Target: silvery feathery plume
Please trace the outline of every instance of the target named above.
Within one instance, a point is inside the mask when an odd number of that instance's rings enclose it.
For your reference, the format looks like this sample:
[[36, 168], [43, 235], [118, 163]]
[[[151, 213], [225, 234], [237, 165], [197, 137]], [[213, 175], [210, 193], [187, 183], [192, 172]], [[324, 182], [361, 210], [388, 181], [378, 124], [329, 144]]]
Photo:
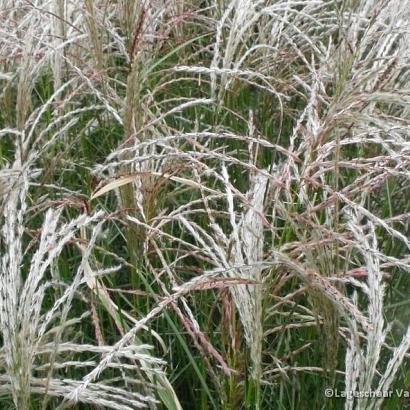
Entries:
[[6, 169], [1, 169], [0, 172], [0, 198], [4, 197], [13, 187], [13, 185], [19, 183], [18, 181], [18, 177], [20, 173], [20, 171], [12, 169]]
[[234, 218], [230, 220], [234, 224], [231, 239], [232, 247], [232, 251], [231, 259], [234, 266], [245, 266], [245, 268], [233, 271], [229, 271], [234, 276], [238, 276], [255, 281], [258, 285], [232, 287], [231, 291], [244, 327], [246, 340], [249, 346], [252, 364], [252, 376], [255, 380], [259, 381], [261, 369], [261, 361], [263, 330], [262, 329], [262, 292], [261, 287], [263, 267], [259, 263], [263, 261], [263, 219], [261, 216], [263, 212], [264, 197], [266, 192], [268, 180], [266, 176], [262, 174], [255, 174], [250, 179], [251, 186], [247, 194], [247, 199], [249, 202], [249, 207], [241, 216], [239, 223], [235, 225]]
[[378, 245], [373, 221], [367, 221], [366, 226], [360, 223], [361, 215], [358, 211], [348, 210], [348, 226], [356, 239], [357, 249], [365, 261], [367, 272], [367, 285], [363, 288], [368, 298], [368, 316], [372, 326], [366, 331], [366, 344], [361, 344], [356, 328], [352, 330], [346, 354], [346, 367], [345, 378], [346, 390], [361, 391], [375, 391], [381, 393], [379, 398], [365, 398], [357, 400], [346, 400], [345, 409], [377, 409], [381, 408], [383, 401], [382, 393], [388, 391], [410, 347], [410, 326], [398, 347], [394, 348], [386, 367], [381, 364], [382, 353], [389, 327], [385, 325], [383, 314], [385, 286], [382, 281], [383, 277], [378, 254]]

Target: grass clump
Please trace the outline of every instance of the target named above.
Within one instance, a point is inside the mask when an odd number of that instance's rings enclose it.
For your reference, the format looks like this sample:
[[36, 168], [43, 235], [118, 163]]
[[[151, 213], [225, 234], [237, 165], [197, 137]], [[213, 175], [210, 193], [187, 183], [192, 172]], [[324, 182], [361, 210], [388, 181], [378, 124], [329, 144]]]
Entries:
[[[0, 28], [0, 254], [0, 401], [2, 408], [35, 409], [95, 408], [234, 409], [298, 409], [305, 408], [354, 409], [403, 408], [409, 403], [397, 391], [408, 388], [410, 335], [408, 319], [409, 260], [409, 87], [408, 14], [406, 2], [377, 0], [353, 1], [254, 1], [246, 0], [191, 2], [39, 0], [33, 2], [0, 0]], [[324, 391], [372, 392], [380, 397], [326, 399]]]

